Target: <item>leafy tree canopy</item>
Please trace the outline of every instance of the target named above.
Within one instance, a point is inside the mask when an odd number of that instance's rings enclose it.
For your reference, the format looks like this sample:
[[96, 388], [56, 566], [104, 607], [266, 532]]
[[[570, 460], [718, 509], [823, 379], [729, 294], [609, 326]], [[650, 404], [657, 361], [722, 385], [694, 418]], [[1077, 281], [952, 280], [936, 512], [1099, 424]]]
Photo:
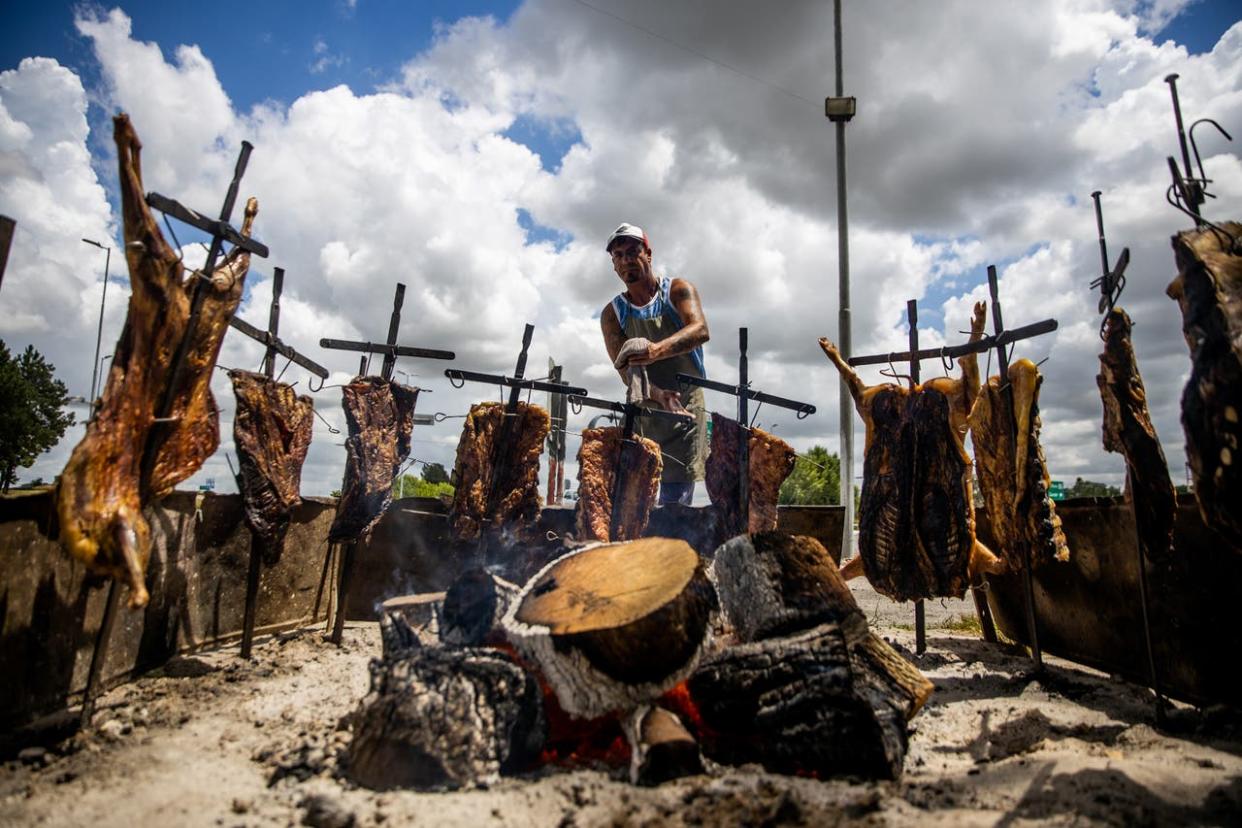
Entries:
[[4, 342], [0, 340], [0, 489], [6, 492], [17, 477], [17, 469], [31, 466], [40, 455], [57, 444], [68, 427], [74, 423], [74, 415], [60, 410], [69, 401], [65, 385], [54, 377], [55, 368], [31, 345], [15, 359]]
[[426, 463], [423, 468], [421, 475], [422, 479], [428, 483], [434, 484], [441, 483], [450, 483], [450, 476], [443, 465], [439, 463]]
[[406, 474], [394, 481], [393, 486], [393, 497], [398, 498], [418, 497], [427, 498], [452, 497], [455, 491], [453, 486], [446, 482], [430, 482], [425, 479]]
[[793, 471], [780, 488], [778, 502], [785, 505], [837, 505], [840, 500], [840, 463], [838, 455], [829, 453], [826, 448], [817, 445], [798, 457]]
[[1086, 497], [1104, 497], [1121, 495], [1120, 489], [1115, 486], [1088, 480], [1078, 477], [1072, 486], [1067, 489], [1065, 493], [1067, 498]]

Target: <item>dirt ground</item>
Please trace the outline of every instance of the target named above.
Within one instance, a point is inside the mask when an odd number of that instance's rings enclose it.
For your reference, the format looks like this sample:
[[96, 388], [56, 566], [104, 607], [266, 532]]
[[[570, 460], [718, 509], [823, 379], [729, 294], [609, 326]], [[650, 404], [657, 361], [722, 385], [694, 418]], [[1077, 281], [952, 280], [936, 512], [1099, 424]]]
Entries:
[[1176, 708], [1166, 729], [1156, 729], [1148, 692], [1050, 657], [1044, 680], [1033, 680], [1023, 655], [983, 643], [961, 618], [972, 614], [966, 602], [928, 603], [929, 652], [913, 656], [912, 607], [887, 601], [856, 580], [855, 593], [875, 628], [922, 668], [937, 688], [927, 707], [914, 719], [904, 778], [895, 783], [800, 779], [769, 774], [756, 767], [724, 768], [654, 788], [631, 787], [622, 771], [548, 769], [481, 789], [453, 793], [371, 792], [335, 776], [337, 754], [351, 736], [339, 723], [368, 690], [367, 662], [381, 651], [375, 624], [350, 625], [341, 649], [324, 642], [322, 630], [305, 630], [259, 641], [252, 662], [240, 662], [233, 649], [182, 658], [101, 698], [92, 726], [63, 741], [30, 747], [0, 767], [0, 825], [375, 826], [381, 825], [550, 826], [643, 825], [1242, 825], [1242, 714], [1235, 710]]

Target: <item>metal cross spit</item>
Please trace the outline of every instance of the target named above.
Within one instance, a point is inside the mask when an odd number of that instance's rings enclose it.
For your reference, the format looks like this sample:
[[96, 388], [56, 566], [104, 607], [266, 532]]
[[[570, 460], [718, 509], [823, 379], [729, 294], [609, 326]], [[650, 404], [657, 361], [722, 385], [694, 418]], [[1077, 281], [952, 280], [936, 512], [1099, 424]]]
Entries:
[[[1149, 600], [1144, 545], [1140, 536], [1137, 511], [1139, 507], [1134, 495], [1129, 465], [1127, 461], [1126, 488], [1134, 521], [1141, 615], [1151, 687], [1156, 697], [1156, 715], [1158, 723], [1163, 721], [1165, 708], [1159, 682], [1154, 653], [1149, 613]], [[1094, 199], [1101, 259], [1102, 276], [1090, 282], [1092, 288], [1099, 287], [1101, 294], [1098, 307], [1103, 317], [1100, 332], [1104, 339], [1107, 321], [1125, 284], [1123, 273], [1129, 261], [1129, 248], [1124, 248], [1115, 267], [1110, 272], [1109, 267], [1099, 190], [1092, 193]]]
[[[1170, 88], [1180, 150], [1185, 172], [1180, 170], [1173, 156], [1166, 157], [1173, 181], [1166, 195], [1168, 202], [1189, 215], [1195, 220], [1196, 227], [1210, 226], [1221, 232], [1226, 232], [1202, 216], [1201, 207], [1208, 198], [1216, 198], [1214, 194], [1208, 192], [1207, 187], [1211, 182], [1206, 176], [1194, 136], [1194, 128], [1205, 122], [1211, 124], [1228, 140], [1233, 140], [1227, 131], [1211, 118], [1201, 118], [1191, 124], [1188, 130], [1184, 128], [1176, 82], [1180, 75], [1173, 73], [1164, 78]], [[1192, 148], [1198, 167], [1199, 176], [1195, 176], [1191, 161]], [[1234, 238], [1232, 243], [1236, 247], [1240, 240]], [[1232, 239], [1232, 234], [1226, 233]]]
[[[272, 296], [269, 312], [268, 330], [261, 330], [235, 316], [229, 320], [232, 327], [265, 346], [265, 354], [261, 372], [270, 380], [274, 380], [276, 355], [281, 355], [325, 381], [329, 374], [327, 369], [306, 357], [279, 339], [278, 335], [280, 311], [280, 300], [283, 290], [284, 268], [274, 268]], [[260, 582], [263, 546], [263, 541], [258, 534], [252, 533], [247, 583], [243, 629], [240, 650], [240, 658], [250, 659], [256, 619], [257, 599]], [[239, 491], [243, 491], [239, 473], [238, 480]]]
[[[169, 198], [154, 192], [146, 194], [146, 202], [153, 209], [174, 217], [210, 235], [211, 241], [200, 278], [194, 280], [185, 331], [174, 352], [168, 383], [156, 409], [155, 418], [147, 438], [140, 467], [140, 491], [145, 491], [153, 471], [159, 447], [171, 425], [170, 416], [206, 292], [206, 285], [210, 280], [226, 242], [262, 257], [268, 257], [268, 248], [258, 241], [243, 236], [229, 224], [240, 186], [253, 145], [243, 140], [231, 181], [217, 220], [211, 219]], [[82, 723], [88, 724], [94, 709], [94, 698], [114, 625], [119, 595], [116, 582], [111, 581], [104, 613], [93, 653], [86, 686], [83, 692]]]
[[[996, 267], [988, 266], [988, 280], [993, 322], [993, 334], [963, 345], [919, 350], [918, 345], [917, 320], [917, 300], [908, 300], [907, 305], [910, 351], [904, 352], [872, 355], [849, 358], [848, 364], [852, 366], [887, 364], [898, 361], [909, 361], [911, 383], [916, 386], [920, 380], [919, 362], [923, 359], [936, 358], [945, 359], [986, 352], [992, 348], [996, 349], [999, 362], [999, 375], [1004, 383], [1012, 407], [1012, 389], [1008, 384], [1008, 345], [1057, 330], [1058, 323], [1054, 318], [1005, 331], [999, 300]], [[1032, 645], [1032, 657], [1037, 671], [1042, 669], [1042, 660], [1036, 627], [1030, 556], [1030, 549], [1023, 543], [1027, 626]], [[985, 639], [992, 643], [997, 640], [986, 598], [972, 588], [975, 604]], [[924, 602], [921, 598], [915, 602], [916, 650], [920, 654], [926, 652], [926, 628]]]
[[645, 417], [668, 420], [684, 424], [687, 420], [687, 415], [646, 407], [637, 403], [626, 403], [604, 400], [583, 396], [569, 396], [568, 403], [574, 407], [575, 413], [579, 412], [583, 406], [606, 410], [622, 415], [621, 437], [611, 493], [611, 507], [609, 537], [610, 542], [620, 540], [615, 533], [622, 517], [619, 511], [619, 496], [624, 490], [624, 482], [633, 464], [627, 463], [626, 452], [632, 453], [638, 449], [634, 437], [636, 418]]
[[742, 326], [739, 330], [739, 380], [736, 386], [682, 373], [676, 374], [679, 386], [696, 386], [732, 395], [737, 397], [737, 420], [739, 427], [738, 466], [738, 510], [746, 532], [749, 526], [749, 440], [751, 424], [748, 408], [749, 400], [795, 411], [799, 420], [817, 412], [814, 405], [751, 390], [748, 375], [748, 329]]
[[[385, 380], [391, 381], [397, 358], [406, 357], [446, 360], [455, 359], [455, 353], [450, 351], [398, 345], [397, 340], [406, 285], [397, 283], [387, 338], [384, 343], [342, 340], [326, 338], [320, 339], [320, 346], [327, 349], [357, 352], [363, 353], [359, 373], [365, 373], [369, 354], [380, 354], [384, 357], [380, 376]], [[345, 609], [352, 577], [357, 541], [346, 541], [342, 546], [342, 557], [331, 640], [335, 644], [340, 644], [345, 618]]]
[[[484, 514], [491, 514], [507, 464], [509, 443], [512, 439], [520, 395], [523, 390], [542, 391], [557, 395], [586, 396], [587, 389], [558, 382], [546, 382], [524, 378], [529, 349], [534, 331], [534, 325], [527, 323], [524, 330], [522, 345], [516, 364], [513, 378], [456, 369], [446, 369], [444, 373], [454, 386], [460, 389], [466, 381], [509, 387], [510, 391], [502, 424], [491, 451], [491, 478], [484, 510]], [[481, 531], [477, 551], [482, 554], [487, 544], [487, 533]]]

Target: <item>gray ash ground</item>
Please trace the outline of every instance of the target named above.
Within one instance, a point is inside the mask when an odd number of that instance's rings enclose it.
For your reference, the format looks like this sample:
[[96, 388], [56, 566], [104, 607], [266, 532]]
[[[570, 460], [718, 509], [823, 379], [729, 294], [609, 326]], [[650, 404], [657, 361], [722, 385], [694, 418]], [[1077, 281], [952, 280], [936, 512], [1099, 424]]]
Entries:
[[1045, 678], [1034, 681], [1022, 653], [984, 644], [961, 618], [972, 616], [967, 602], [927, 602], [929, 651], [913, 656], [913, 606], [892, 604], [856, 580], [853, 591], [876, 629], [922, 668], [937, 688], [926, 708], [914, 719], [905, 776], [897, 783], [799, 779], [770, 774], [757, 767], [716, 768], [709, 774], [646, 789], [629, 785], [622, 770], [548, 768], [481, 789], [448, 793], [374, 792], [352, 785], [337, 772], [341, 753], [350, 738], [348, 716], [368, 689], [367, 662], [380, 651], [377, 625], [350, 625], [341, 648], [325, 643], [322, 630], [306, 630], [259, 641], [252, 662], [241, 662], [234, 648], [184, 657], [102, 697], [91, 727], [63, 741], [33, 746], [0, 767], [0, 825], [386, 826], [391, 825], [550, 826], [729, 825], [1242, 825], [1242, 715], [1234, 710], [1177, 708], [1166, 731], [1156, 729], [1148, 692], [1052, 658]]

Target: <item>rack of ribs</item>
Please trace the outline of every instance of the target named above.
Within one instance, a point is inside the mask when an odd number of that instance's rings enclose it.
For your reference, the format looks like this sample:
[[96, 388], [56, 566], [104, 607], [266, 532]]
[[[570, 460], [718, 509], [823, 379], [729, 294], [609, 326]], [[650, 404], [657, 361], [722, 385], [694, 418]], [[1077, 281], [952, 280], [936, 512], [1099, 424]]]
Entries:
[[[622, 442], [622, 429], [618, 427], [584, 429], [578, 455], [579, 471], [578, 475], [579, 495], [576, 517], [579, 540], [622, 541], [641, 537], [655, 503], [663, 464], [659, 445], [652, 440], [634, 435], [631, 441]], [[615, 512], [612, 505], [618, 467], [624, 469], [622, 491], [616, 492], [618, 503]], [[619, 519], [621, 525], [611, 527], [614, 513]]]
[[1032, 567], [1036, 568], [1053, 560], [1067, 562], [1070, 552], [1054, 504], [1049, 495], [1050, 480], [1039, 439], [1038, 393], [1042, 380], [1035, 363], [1021, 358], [1010, 364], [1006, 383], [998, 376], [989, 377], [971, 411], [969, 423], [982, 497], [1005, 570], [1017, 572], [1024, 568], [1023, 545], [1030, 547]]
[[262, 374], [239, 370], [229, 371], [237, 403], [234, 419], [234, 442], [238, 455], [240, 478], [246, 521], [252, 532], [261, 539], [265, 564], [272, 565], [278, 561], [293, 509], [301, 503], [300, 482], [302, 468], [311, 442], [313, 422], [313, 402], [309, 396], [297, 396], [291, 386], [274, 381]]
[[751, 428], [748, 444], [750, 458], [748, 479], [750, 484], [748, 521], [738, 513], [738, 486], [740, 478], [738, 468], [739, 427], [737, 421], [724, 415], [712, 412], [712, 434], [706, 473], [706, 485], [711, 502], [719, 512], [726, 538], [748, 531], [752, 534], [776, 529], [779, 488], [792, 472], [797, 459], [793, 447], [779, 438], [760, 429]]
[[[460, 540], [478, 538], [485, 528], [515, 528], [533, 523], [537, 519], [542, 503], [538, 489], [539, 461], [551, 422], [548, 412], [540, 406], [519, 402], [514, 415], [517, 419], [511, 431], [512, 439], [504, 446], [503, 479], [493, 482], [496, 460], [494, 450], [506, 412], [504, 403], [486, 402], [473, 405], [466, 419], [458, 445], [453, 476], [455, 491], [449, 517], [454, 536]], [[494, 487], [495, 503], [487, 502]]]
[[[127, 114], [114, 117], [114, 138], [117, 147], [126, 260], [132, 288], [125, 325], [117, 343], [97, 412], [59, 477], [56, 499], [61, 545], [91, 571], [128, 584], [130, 607], [143, 607], [149, 598], [144, 582], [150, 547], [150, 527], [142, 512], [145, 505], [171, 492], [176, 484], [193, 474], [219, 445], [218, 409], [209, 388], [213, 369], [228, 324], [241, 299], [251, 254], [235, 247], [212, 272], [193, 328], [179, 383], [172, 391], [170, 419], [157, 445], [147, 446], [162, 401], [167, 397], [173, 373], [172, 356], [187, 334], [192, 296], [200, 273], [184, 279], [180, 257], [166, 242], [144, 198], [141, 164], [141, 144]], [[249, 199], [240, 233], [249, 237], [257, 211], [257, 200]], [[142, 480], [143, 454], [154, 450], [154, 465], [147, 481]]]
[[1167, 294], [1178, 302], [1183, 315], [1183, 331], [1191, 353], [1192, 370], [1182, 396], [1182, 421], [1186, 442], [1186, 453], [1194, 483], [1194, 493], [1205, 523], [1236, 549], [1242, 552], [1242, 459], [1239, 454], [1242, 437], [1242, 258], [1240, 251], [1242, 224], [1227, 221], [1219, 226], [1179, 233], [1172, 241], [1179, 275], [1168, 285]]
[[348, 423], [347, 460], [342, 492], [333, 523], [329, 531], [329, 541], [352, 541], [366, 536], [382, 516], [391, 501], [393, 479], [408, 456], [418, 390], [375, 376], [358, 376], [342, 389], [342, 401]]
[[[963, 445], [969, 412], [980, 384], [975, 354], [959, 359], [962, 378], [936, 378], [912, 388], [887, 382], [867, 387], [828, 339], [819, 339], [820, 346], [844, 378], [865, 425], [864, 476], [859, 507], [859, 560], [868, 580], [879, 593], [900, 601], [942, 596], [962, 597], [971, 581], [981, 573], [998, 569], [997, 557], [976, 539], [970, 461]], [[970, 341], [975, 342], [983, 336], [985, 305], [975, 304]], [[859, 564], [851, 562], [842, 571], [848, 578], [858, 574]]]

